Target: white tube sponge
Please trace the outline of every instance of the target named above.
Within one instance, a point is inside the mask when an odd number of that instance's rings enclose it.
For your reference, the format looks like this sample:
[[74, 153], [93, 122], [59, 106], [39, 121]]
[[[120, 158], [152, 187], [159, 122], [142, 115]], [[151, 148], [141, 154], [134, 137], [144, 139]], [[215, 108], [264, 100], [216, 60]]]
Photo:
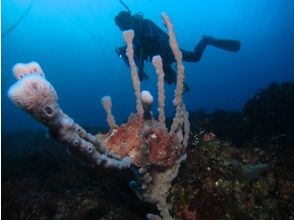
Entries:
[[142, 117], [144, 112], [143, 109], [140, 97], [140, 82], [137, 71], [136, 65], [134, 60], [134, 56], [133, 45], [132, 43], [134, 38], [134, 31], [132, 30], [128, 30], [123, 32], [123, 36], [126, 43], [127, 43], [127, 47], [126, 54], [128, 56], [128, 60], [130, 65], [131, 71], [131, 75], [136, 97], [137, 109], [138, 114]]
[[150, 110], [151, 107], [153, 102], [153, 97], [149, 91], [147, 90], [143, 90], [141, 93], [141, 100], [143, 104], [143, 105], [148, 106], [146, 107]]
[[178, 45], [173, 27], [173, 25], [170, 20], [168, 16], [164, 13], [161, 14], [161, 15], [164, 22], [168, 30], [169, 39], [169, 43], [173, 53], [176, 60], [177, 68], [177, 82], [174, 101], [173, 100], [175, 107], [176, 105], [176, 114], [173, 120], [170, 131], [171, 134], [175, 133], [181, 126], [181, 122], [183, 117], [182, 109], [184, 85], [184, 66], [182, 62], [182, 54], [180, 50]]
[[114, 117], [112, 113], [112, 104], [111, 97], [109, 96], [104, 96], [101, 100], [101, 102], [105, 111], [106, 111], [107, 115], [107, 122], [110, 128], [112, 129], [116, 127], [117, 127], [117, 125]]
[[158, 102], [159, 108], [158, 106], [159, 117], [158, 119], [161, 127], [164, 129], [166, 128], [165, 121], [165, 114], [164, 109], [165, 103], [165, 99], [164, 80], [164, 74], [163, 70], [162, 59], [160, 56], [160, 55], [153, 56], [152, 61], [152, 62], [155, 68], [158, 78], [158, 84], [157, 82], [158, 90]]
[[182, 98], [184, 87], [184, 66], [182, 62], [182, 54], [179, 48], [176, 38], [175, 33], [173, 29], [173, 25], [170, 20], [168, 16], [164, 13], [161, 13], [161, 15], [166, 26], [168, 30], [169, 39], [169, 43], [173, 53], [176, 60], [177, 68], [177, 83], [176, 88], [174, 101], [173, 101], [175, 106], [180, 105], [182, 102]]
[[143, 90], [141, 93], [141, 100], [144, 111], [150, 111], [151, 108], [153, 103], [153, 97], [149, 91], [147, 90]]
[[141, 101], [144, 112], [143, 116], [143, 120], [151, 120], [152, 118], [152, 114], [151, 109], [153, 102], [153, 97], [149, 91], [145, 90], [144, 89], [141, 93]]

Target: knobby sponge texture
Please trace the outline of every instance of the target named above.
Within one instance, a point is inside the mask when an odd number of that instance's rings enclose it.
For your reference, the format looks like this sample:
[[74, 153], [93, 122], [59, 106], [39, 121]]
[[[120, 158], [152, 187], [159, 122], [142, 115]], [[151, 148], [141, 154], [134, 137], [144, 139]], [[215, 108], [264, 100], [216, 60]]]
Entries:
[[59, 109], [56, 108], [57, 104], [57, 100], [58, 98], [56, 92], [53, 87], [46, 79], [41, 76], [37, 74], [33, 73], [23, 78], [18, 81], [10, 88], [8, 92], [8, 96], [12, 102], [16, 104], [19, 107], [28, 112], [32, 112], [33, 116], [43, 120], [44, 119], [52, 117], [54, 114], [54, 109]]

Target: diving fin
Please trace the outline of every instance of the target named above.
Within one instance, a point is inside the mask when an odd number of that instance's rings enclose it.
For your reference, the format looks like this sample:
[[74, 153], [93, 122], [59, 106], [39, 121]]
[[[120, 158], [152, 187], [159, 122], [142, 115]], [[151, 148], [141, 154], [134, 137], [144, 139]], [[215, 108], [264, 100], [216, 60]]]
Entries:
[[223, 49], [229, 51], [236, 52], [240, 50], [241, 42], [237, 40], [219, 39], [209, 36], [203, 36], [203, 37], [202, 41], [208, 45], [212, 45], [218, 48]]

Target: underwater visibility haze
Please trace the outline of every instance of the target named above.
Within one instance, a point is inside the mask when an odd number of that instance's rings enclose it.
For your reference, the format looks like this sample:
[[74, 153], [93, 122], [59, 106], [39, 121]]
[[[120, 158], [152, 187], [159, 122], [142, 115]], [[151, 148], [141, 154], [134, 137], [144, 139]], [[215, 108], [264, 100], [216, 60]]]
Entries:
[[[59, 96], [59, 102], [69, 115], [82, 124], [92, 126], [106, 126], [103, 109], [100, 105], [100, 98], [105, 95], [110, 95], [114, 103], [113, 110], [119, 122], [125, 121], [130, 113], [134, 111], [134, 97], [128, 68], [115, 52], [115, 48], [123, 44], [122, 33], [114, 22], [114, 16], [125, 9], [117, 0], [103, 1], [48, 1], [42, 0], [12, 1], [2, 0], [2, 33], [10, 29], [25, 12], [25, 16], [12, 31], [2, 37], [2, 116], [2, 132], [11, 132], [23, 129], [30, 129], [41, 128], [30, 117], [13, 106], [7, 97], [7, 90], [14, 80], [11, 72], [14, 64], [20, 62], [24, 63], [34, 61], [40, 63], [49, 80], [54, 84]], [[165, 31], [160, 16], [160, 12], [167, 12], [173, 21], [180, 47], [191, 51], [204, 34], [222, 38], [236, 39], [241, 41], [241, 48], [239, 52], [233, 53], [211, 47], [207, 47], [200, 62], [194, 63], [185, 63], [186, 79], [191, 91], [185, 94], [187, 109], [203, 108], [209, 111], [216, 109], [240, 110], [248, 99], [259, 90], [274, 81], [279, 82], [293, 80], [293, 53], [294, 45], [293, 41], [294, 31], [292, 27], [294, 7], [292, 2], [288, 0], [281, 2], [273, 0], [267, 1], [235, 1], [231, 0], [213, 1], [152, 1], [125, 1], [133, 13], [142, 12], [145, 18], [151, 19]], [[150, 63], [145, 63], [146, 71], [151, 79], [142, 82], [142, 87], [150, 89], [154, 93], [156, 86], [156, 75]], [[173, 96], [175, 87], [166, 84], [167, 97], [170, 101]], [[166, 110], [169, 115], [173, 114], [171, 102], [167, 102]]]
[[[211, 219], [294, 219], [294, 180], [293, 165], [294, 121], [294, 4], [292, 0], [183, 0], [179, 1], [157, 0], [2, 0], [2, 63], [1, 67], [2, 133], [2, 219], [123, 219], [182, 220]], [[151, 44], [139, 42], [138, 33], [142, 34]], [[179, 51], [176, 40], [182, 52], [184, 68], [178, 55]], [[159, 52], [163, 59], [157, 56], [151, 63], [151, 56]], [[144, 71], [138, 59], [145, 58]], [[177, 82], [172, 70], [177, 70], [178, 77]], [[165, 75], [164, 82], [161, 74], [162, 64]], [[128, 29], [130, 24], [134, 31], [121, 32]], [[133, 44], [135, 59], [131, 60]], [[138, 66], [138, 75], [133, 64]], [[196, 56], [203, 52], [200, 60]]]

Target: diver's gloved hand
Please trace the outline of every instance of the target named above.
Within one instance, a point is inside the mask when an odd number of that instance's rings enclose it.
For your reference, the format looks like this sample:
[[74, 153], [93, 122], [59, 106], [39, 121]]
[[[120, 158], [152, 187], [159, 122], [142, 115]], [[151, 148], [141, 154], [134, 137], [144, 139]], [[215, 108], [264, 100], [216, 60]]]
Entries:
[[116, 52], [119, 57], [126, 56], [126, 52], [127, 46], [126, 45], [122, 45], [124, 46], [116, 47], [115, 50]]

